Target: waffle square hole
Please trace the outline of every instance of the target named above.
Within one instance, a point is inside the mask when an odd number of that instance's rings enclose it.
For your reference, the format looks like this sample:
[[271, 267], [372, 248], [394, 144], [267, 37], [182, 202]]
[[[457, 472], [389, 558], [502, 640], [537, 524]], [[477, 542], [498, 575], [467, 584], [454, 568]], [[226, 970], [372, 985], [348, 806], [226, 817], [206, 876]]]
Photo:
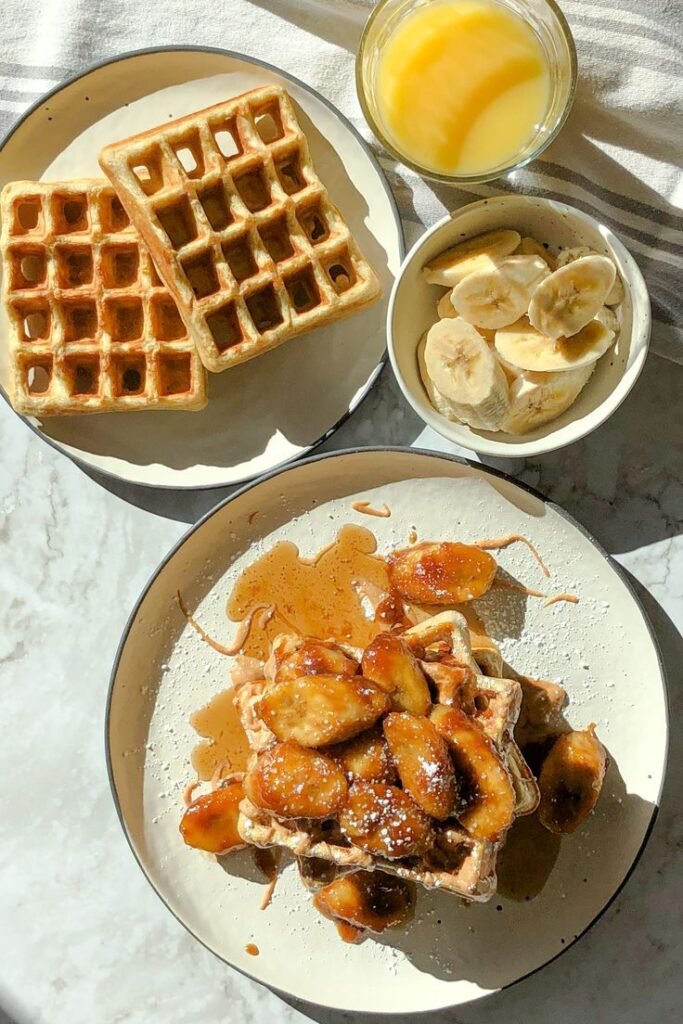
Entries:
[[186, 176], [191, 179], [201, 178], [204, 174], [204, 159], [198, 131], [172, 144], [173, 151]]
[[23, 342], [29, 342], [47, 339], [50, 333], [51, 319], [50, 307], [47, 302], [36, 299], [29, 302], [12, 304], [11, 308], [13, 316]]
[[286, 216], [283, 215], [266, 223], [259, 228], [259, 233], [264, 245], [274, 262], [279, 262], [293, 255], [294, 251], [289, 234]]
[[321, 298], [317, 283], [311, 267], [307, 267], [290, 277], [284, 279], [285, 286], [291, 301], [297, 313], [306, 312], [320, 305]]
[[29, 289], [36, 288], [45, 282], [47, 270], [47, 263], [45, 250], [38, 247], [29, 249], [23, 247], [11, 252], [11, 263], [12, 267], [11, 284], [12, 289]]
[[159, 355], [157, 364], [158, 374], [158, 392], [160, 396], [167, 396], [188, 393], [192, 387], [192, 357], [190, 353], [168, 354], [164, 353]]
[[289, 196], [299, 192], [305, 188], [307, 183], [304, 177], [301, 165], [299, 150], [295, 150], [287, 155], [282, 157], [275, 161], [275, 167], [278, 178], [283, 189]]
[[321, 208], [320, 203], [316, 202], [297, 211], [297, 218], [303, 230], [311, 244], [316, 245], [326, 240], [330, 236], [329, 226]]
[[130, 342], [140, 339], [143, 333], [144, 319], [142, 303], [139, 298], [132, 297], [108, 299], [105, 304], [105, 315], [107, 329], [113, 342], [120, 343]]
[[44, 395], [49, 391], [52, 379], [53, 369], [53, 364], [51, 359], [43, 359], [45, 360], [32, 361], [25, 364], [24, 369], [24, 387], [26, 392], [30, 395]]
[[125, 229], [131, 222], [117, 195], [105, 194], [101, 196], [100, 205], [100, 221], [102, 229], [105, 233], [116, 233]]
[[196, 298], [200, 299], [213, 294], [219, 290], [220, 286], [211, 251], [208, 250], [204, 252], [186, 259], [182, 261], [182, 266], [186, 276], [192, 288]]
[[64, 341], [71, 342], [86, 339], [94, 339], [97, 333], [98, 323], [97, 307], [94, 301], [85, 299], [66, 302], [62, 304], [62, 311], [64, 319]]
[[351, 261], [347, 253], [341, 253], [326, 263], [325, 270], [327, 275], [333, 287], [338, 294], [342, 294], [350, 289], [356, 283], [356, 275]]
[[56, 250], [57, 274], [59, 286], [66, 289], [82, 287], [91, 284], [93, 277], [93, 260], [92, 251], [89, 246], [58, 246]]
[[104, 286], [109, 289], [117, 289], [129, 287], [138, 280], [140, 263], [140, 254], [137, 244], [129, 244], [127, 245], [108, 246], [102, 249], [102, 258], [101, 267]]
[[131, 356], [113, 356], [112, 361], [113, 394], [117, 397], [133, 396], [144, 393], [146, 386], [146, 362], [144, 356], [140, 355]]
[[233, 218], [230, 212], [228, 201], [222, 182], [197, 190], [197, 196], [212, 229], [216, 231], [221, 231], [233, 222]]
[[233, 158], [242, 154], [243, 150], [235, 118], [231, 118], [211, 125], [211, 129], [216, 146], [223, 157], [229, 159]]
[[257, 273], [258, 269], [246, 235], [222, 245], [222, 251], [233, 275], [238, 282], [245, 280]]
[[234, 303], [230, 302], [207, 316], [207, 324], [212, 335], [215, 345], [219, 352], [223, 352], [244, 340]]
[[84, 397], [99, 394], [100, 384], [100, 365], [98, 357], [78, 356], [66, 357], [64, 364], [64, 370], [70, 396], [75, 397]]
[[67, 234], [88, 231], [90, 226], [87, 195], [83, 193], [72, 193], [53, 196], [53, 220], [56, 234]]
[[43, 223], [42, 202], [40, 196], [34, 197], [22, 197], [15, 202], [14, 209], [14, 215], [13, 234], [26, 234], [32, 232], [41, 232], [43, 229]]
[[171, 341], [186, 337], [187, 333], [186, 328], [175, 303], [169, 296], [154, 297], [151, 303], [151, 310], [152, 326], [155, 338], [160, 341]]
[[262, 141], [268, 145], [282, 138], [285, 134], [278, 101], [276, 100], [252, 111], [256, 129]]
[[146, 195], [153, 195], [164, 185], [161, 158], [161, 153], [157, 152], [149, 152], [143, 157], [132, 159], [129, 163], [130, 170], [141, 188]]
[[235, 186], [245, 204], [250, 212], [257, 212], [269, 206], [271, 202], [270, 192], [263, 167], [257, 165], [233, 176]]
[[171, 204], [157, 209], [156, 214], [162, 228], [167, 235], [173, 248], [177, 250], [197, 238], [197, 229], [190, 203], [187, 197], [183, 196]]
[[245, 299], [248, 311], [257, 330], [260, 334], [276, 327], [284, 321], [273, 285], [270, 284], [254, 292]]

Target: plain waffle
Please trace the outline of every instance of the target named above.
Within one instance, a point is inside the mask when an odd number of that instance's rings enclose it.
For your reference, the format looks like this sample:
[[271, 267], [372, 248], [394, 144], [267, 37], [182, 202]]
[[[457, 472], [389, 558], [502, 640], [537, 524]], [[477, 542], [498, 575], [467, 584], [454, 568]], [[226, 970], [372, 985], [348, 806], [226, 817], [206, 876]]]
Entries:
[[197, 345], [204, 365], [215, 373], [267, 352], [294, 336], [336, 320], [364, 306], [379, 296], [379, 282], [314, 169], [307, 142], [288, 95], [281, 87], [269, 85], [109, 146], [100, 153], [100, 162], [150, 251]]
[[[428, 888], [443, 889], [469, 900], [486, 901], [496, 890], [495, 860], [502, 842], [493, 843], [473, 839], [454, 821], [436, 827], [437, 839], [433, 848], [424, 856], [395, 860], [375, 856], [351, 844], [333, 821], [282, 820], [244, 798], [240, 806], [239, 832], [245, 841], [257, 846], [283, 846], [299, 857], [314, 857], [347, 869], [381, 870], [419, 883]], [[521, 687], [515, 680], [491, 678], [475, 673], [475, 718], [495, 745], [513, 781], [516, 797], [516, 816], [531, 812], [537, 804], [537, 788], [512, 737], [521, 702]], [[436, 642], [445, 645], [452, 656], [454, 651], [476, 668], [469, 647], [467, 624], [458, 612], [446, 612], [425, 621], [401, 634], [408, 642], [423, 648]], [[259, 702], [268, 683], [265, 678], [245, 683], [238, 692], [237, 702], [253, 759], [276, 740], [259, 714]], [[274, 651], [285, 646], [290, 638], [280, 636], [273, 641]], [[428, 670], [435, 662], [423, 661], [423, 669]], [[443, 698], [436, 683], [437, 697]]]
[[206, 404], [206, 374], [170, 294], [157, 275], [151, 259], [110, 185], [96, 179], [56, 183], [21, 181], [7, 184], [0, 197], [3, 296], [9, 321], [9, 392], [14, 407], [20, 412], [36, 416], [155, 409], [197, 410]]

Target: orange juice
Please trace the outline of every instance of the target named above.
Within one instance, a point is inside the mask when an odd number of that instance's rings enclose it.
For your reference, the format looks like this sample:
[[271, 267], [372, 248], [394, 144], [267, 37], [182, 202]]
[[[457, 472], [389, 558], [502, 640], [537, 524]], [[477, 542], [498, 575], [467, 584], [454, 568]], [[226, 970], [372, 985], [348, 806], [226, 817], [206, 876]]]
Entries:
[[393, 30], [380, 52], [376, 79], [378, 111], [388, 139], [402, 155], [424, 168], [443, 174], [477, 174], [513, 163], [535, 135], [548, 106], [550, 93], [550, 73], [544, 49], [530, 24], [493, 0], [435, 0], [414, 10]]

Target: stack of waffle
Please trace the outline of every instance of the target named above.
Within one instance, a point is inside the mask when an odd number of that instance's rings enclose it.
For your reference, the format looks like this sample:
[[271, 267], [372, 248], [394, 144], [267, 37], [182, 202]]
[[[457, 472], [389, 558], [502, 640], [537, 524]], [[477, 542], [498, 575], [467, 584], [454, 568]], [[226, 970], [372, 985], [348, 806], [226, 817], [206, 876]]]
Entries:
[[0, 202], [2, 225], [3, 294], [9, 317], [10, 396], [18, 411], [36, 415], [155, 408], [197, 410], [206, 403], [205, 368], [216, 373], [266, 352], [294, 336], [339, 319], [371, 302], [379, 293], [378, 281], [313, 167], [307, 143], [290, 100], [282, 87], [268, 86], [105, 148], [99, 160], [113, 187], [98, 180], [55, 183], [14, 182], [4, 188]]

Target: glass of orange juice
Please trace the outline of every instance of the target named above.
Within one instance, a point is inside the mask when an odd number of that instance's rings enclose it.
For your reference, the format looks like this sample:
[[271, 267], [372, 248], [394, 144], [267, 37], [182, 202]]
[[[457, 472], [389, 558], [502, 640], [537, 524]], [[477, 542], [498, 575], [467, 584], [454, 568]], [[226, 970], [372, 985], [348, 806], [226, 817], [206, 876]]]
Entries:
[[554, 0], [380, 0], [366, 24], [357, 57], [356, 76], [360, 104], [371, 129], [389, 152], [410, 168], [431, 178], [450, 183], [492, 180], [532, 160], [553, 141], [569, 114], [574, 97], [577, 77], [576, 49], [568, 24]]

